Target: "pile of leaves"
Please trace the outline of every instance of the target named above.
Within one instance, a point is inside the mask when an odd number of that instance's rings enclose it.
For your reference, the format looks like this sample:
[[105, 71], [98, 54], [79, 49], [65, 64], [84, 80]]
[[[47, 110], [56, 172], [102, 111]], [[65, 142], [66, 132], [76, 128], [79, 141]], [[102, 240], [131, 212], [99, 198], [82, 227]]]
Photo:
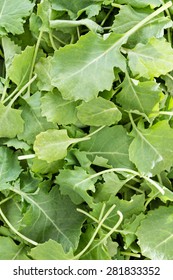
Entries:
[[63, 259], [131, 260], [136, 259], [173, 259], [173, 92], [172, 1], [149, 0], [44, 0], [40, 1], [22, 0], [0, 0], [0, 7], [0, 152], [0, 259], [18, 260]]

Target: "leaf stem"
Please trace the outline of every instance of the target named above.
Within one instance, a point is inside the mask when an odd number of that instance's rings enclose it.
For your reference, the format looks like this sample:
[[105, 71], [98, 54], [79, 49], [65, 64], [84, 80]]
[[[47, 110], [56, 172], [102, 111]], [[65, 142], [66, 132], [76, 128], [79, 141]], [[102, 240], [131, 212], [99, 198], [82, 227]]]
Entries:
[[12, 199], [15, 195], [15, 194], [12, 195], [0, 201], [0, 205], [1, 205], [7, 202], [7, 201]]
[[163, 196], [165, 193], [165, 192], [162, 188], [157, 182], [146, 176], [134, 170], [126, 168], [110, 168], [112, 169], [107, 169], [94, 174], [87, 178], [76, 184], [76, 186], [78, 186], [83, 183], [95, 178], [104, 174], [112, 172], [123, 173], [123, 172], [132, 174], [136, 176], [140, 176], [138, 177], [142, 178], [147, 181], [159, 190], [159, 191]]
[[2, 104], [4, 100], [7, 93], [7, 90], [9, 86], [9, 78], [7, 78], [5, 82], [2, 94], [1, 99]]
[[38, 244], [38, 243], [28, 238], [16, 230], [9, 221], [4, 214], [1, 208], [0, 209], [0, 214], [5, 222], [14, 233], [27, 242], [35, 246], [39, 245]]
[[[32, 62], [31, 67], [29, 78], [30, 81], [32, 77], [35, 64], [38, 52], [42, 37], [42, 36], [44, 32], [42, 29], [39, 34], [39, 36], [36, 44], [34, 53]], [[26, 92], [26, 97], [29, 97], [30, 95], [30, 89], [31, 83], [28, 84], [27, 94]]]
[[102, 225], [107, 218], [113, 210], [115, 207], [115, 205], [113, 205], [106, 213], [99, 223], [90, 240], [83, 250], [73, 258], [73, 260], [77, 260], [78, 259], [86, 252], [93, 242], [96, 236]]
[[37, 156], [34, 154], [27, 154], [29, 155], [24, 155], [18, 156], [18, 160], [23, 160], [35, 158]]
[[[29, 86], [34, 82], [37, 77], [37, 74], [35, 74], [32, 79], [29, 80], [27, 84], [24, 85], [21, 89], [13, 98], [9, 103], [8, 105], [10, 108], [15, 101], [28, 87]], [[5, 104], [11, 97], [11, 95], [7, 97], [4, 101]], [[14, 91], [12, 94], [14, 95]]]
[[109, 237], [110, 236], [111, 236], [114, 231], [115, 233], [115, 231], [119, 226], [122, 222], [123, 220], [123, 214], [119, 211], [117, 211], [118, 216], [119, 214], [119, 219], [115, 226], [112, 228], [111, 229], [106, 236], [99, 241], [95, 246], [90, 249], [87, 253], [89, 253], [94, 249], [106, 241]]

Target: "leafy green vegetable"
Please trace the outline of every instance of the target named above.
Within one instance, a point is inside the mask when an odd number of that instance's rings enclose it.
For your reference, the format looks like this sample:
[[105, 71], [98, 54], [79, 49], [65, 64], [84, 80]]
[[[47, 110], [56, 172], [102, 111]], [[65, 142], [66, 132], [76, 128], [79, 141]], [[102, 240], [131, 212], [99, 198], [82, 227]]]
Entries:
[[3, 36], [9, 33], [9, 32], [13, 34], [20, 34], [24, 32], [23, 26], [24, 20], [23, 18], [25, 18], [29, 15], [31, 10], [33, 7], [33, 2], [32, 4], [29, 0], [25, 0], [21, 2], [20, 0], [16, 0], [15, 3], [10, 1], [11, 0], [4, 0], [6, 1], [1, 0], [0, 3], [0, 11], [1, 15], [0, 22], [0, 32], [1, 36]]
[[173, 189], [172, 185], [173, 175], [173, 42], [172, 30], [173, 22], [172, 1], [149, 0], [89, 0], [74, 0], [68, 1], [44, 0], [40, 1], [30, 0], [4, 1], [0, 0], [0, 160], [0, 260], [119, 260], [150, 259], [169, 260], [173, 259], [172, 225]]
[[[147, 216], [142, 222], [137, 232], [137, 235], [139, 239], [139, 245], [141, 246], [141, 250], [144, 256], [145, 256], [152, 259], [163, 260], [170, 260], [173, 258], [172, 237], [173, 239], [172, 233], [172, 229], [171, 231], [173, 221], [172, 208], [172, 206], [168, 207], [168, 208], [164, 206], [153, 211], [149, 211]], [[154, 234], [155, 238], [150, 238], [149, 239], [151, 226], [153, 227], [152, 233]], [[159, 228], [159, 235], [157, 234], [158, 230]]]

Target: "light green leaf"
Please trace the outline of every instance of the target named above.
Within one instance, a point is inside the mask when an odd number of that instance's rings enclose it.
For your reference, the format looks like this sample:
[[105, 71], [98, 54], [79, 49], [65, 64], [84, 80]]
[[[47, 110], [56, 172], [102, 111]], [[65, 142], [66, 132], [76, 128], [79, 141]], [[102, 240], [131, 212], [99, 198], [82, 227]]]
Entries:
[[145, 218], [145, 216], [142, 212], [138, 215], [134, 215], [129, 219], [125, 220], [122, 227], [123, 229], [123, 239], [125, 243], [124, 248], [126, 249], [130, 248], [129, 247], [136, 239], [137, 238], [136, 233], [137, 230], [140, 225], [141, 221]]
[[95, 188], [94, 184], [95, 180], [90, 179], [91, 174], [88, 174], [84, 169], [80, 167], [77, 167], [73, 170], [68, 169], [66, 170], [60, 170], [59, 174], [56, 178], [56, 183], [60, 185], [60, 190], [62, 195], [68, 195], [75, 204], [81, 204], [84, 200], [89, 205], [93, 204], [93, 199], [91, 195], [88, 194], [88, 190], [89, 191], [95, 192]]
[[19, 164], [17, 157], [18, 156], [14, 154], [12, 150], [6, 147], [0, 147], [0, 182], [1, 184], [4, 183], [16, 180], [20, 174], [22, 170]]
[[20, 232], [29, 238], [37, 242], [42, 243], [51, 239], [52, 239], [58, 242], [62, 245], [65, 252], [69, 252], [70, 248], [75, 249], [77, 248], [81, 231], [81, 227], [83, 222], [83, 216], [76, 211], [76, 207], [67, 196], [61, 196], [57, 186], [56, 186], [49, 192], [43, 188], [38, 192], [34, 194], [28, 194], [16, 189], [15, 192], [17, 193], [30, 204], [29, 208], [22, 218], [21, 223], [21, 227]]
[[24, 141], [20, 141], [16, 138], [11, 138], [13, 139], [9, 139], [5, 141], [4, 140], [4, 144], [8, 146], [6, 147], [12, 147], [16, 149], [16, 150], [21, 149], [22, 149], [26, 151], [30, 149], [30, 146], [26, 143]]
[[173, 206], [169, 206], [169, 207], [164, 206], [151, 211], [149, 211], [145, 219], [142, 221], [140, 226], [137, 232], [138, 242], [139, 245], [144, 256], [152, 260], [172, 260], [173, 258], [173, 245], [172, 247], [173, 237], [172, 231], [173, 225]]
[[[22, 88], [29, 80], [32, 63], [35, 47], [33, 46], [27, 46], [24, 51], [20, 54], [16, 54], [14, 58], [11, 66], [8, 73], [9, 74], [9, 78], [19, 87], [17, 88]], [[27, 60], [27, 64], [26, 62]]]
[[101, 97], [98, 97], [86, 103], [84, 102], [80, 105], [77, 108], [77, 116], [79, 120], [80, 120], [82, 124], [94, 126], [100, 126], [105, 125], [109, 126], [111, 125], [119, 122], [121, 118], [121, 113], [118, 109], [114, 103]]
[[28, 144], [32, 144], [35, 140], [36, 135], [43, 131], [47, 131], [45, 130], [50, 129], [56, 128], [56, 125], [47, 121], [46, 118], [41, 115], [41, 110], [40, 108], [41, 104], [40, 99], [41, 95], [38, 91], [36, 93], [26, 100], [22, 99], [21, 101], [21, 105], [20, 109], [22, 109], [22, 118], [24, 121], [24, 128], [23, 132], [18, 135], [18, 139], [26, 141]]
[[70, 2], [65, 0], [62, 0], [58, 2], [55, 0], [51, 0], [53, 9], [54, 9], [58, 11], [67, 11], [69, 15], [72, 19], [74, 19], [78, 17], [85, 11], [89, 18], [93, 16], [97, 15], [101, 7], [102, 1], [98, 0], [82, 0], [84, 1], [78, 0], [71, 0]]
[[29, 259], [26, 254], [25, 249], [23, 245], [24, 244], [16, 245], [16, 244], [10, 237], [6, 237], [0, 236], [0, 249], [1, 247], [0, 254], [0, 260], [29, 260]]
[[15, 55], [20, 53], [21, 51], [21, 47], [20, 47], [13, 42], [9, 37], [2, 37], [2, 42], [3, 50], [5, 59], [5, 63], [6, 73], [8, 77], [8, 71], [13, 61], [13, 59]]
[[60, 130], [50, 129], [37, 135], [34, 144], [34, 150], [38, 158], [42, 160], [46, 160], [48, 163], [62, 159], [67, 155], [67, 149], [71, 144], [76, 143], [81, 140], [77, 139], [68, 137], [67, 130], [63, 129]]
[[104, 183], [100, 183], [97, 189], [97, 191], [95, 195], [95, 199], [98, 201], [105, 201], [109, 200], [109, 199], [111, 195], [114, 196], [117, 194], [126, 182], [126, 180], [120, 180], [118, 176], [114, 173], [103, 174]]
[[42, 115], [46, 117], [49, 122], [52, 122], [60, 124], [58, 125], [65, 124], [63, 125], [70, 124], [74, 124], [78, 121], [76, 111], [77, 102], [70, 101], [68, 100], [64, 100], [61, 96], [59, 92], [56, 91], [45, 94], [41, 99], [41, 105]]
[[41, 30], [46, 32], [50, 32], [49, 21], [49, 20], [51, 16], [51, 6], [50, 1], [46, 0], [42, 1], [40, 1], [42, 2], [38, 4], [37, 9], [37, 15], [41, 18], [42, 22], [42, 25]]
[[140, 82], [139, 80], [131, 79], [127, 74], [126, 76], [122, 84], [121, 83], [122, 90], [118, 93], [117, 98], [117, 102], [120, 103], [123, 108], [124, 109], [128, 111], [135, 110], [136, 110], [147, 115], [151, 114], [151, 113], [153, 109], [160, 100], [163, 95], [161, 89], [159, 88], [159, 84], [154, 81], [150, 81]]
[[133, 166], [129, 159], [128, 150], [131, 140], [126, 131], [122, 126], [116, 125], [117, 126], [110, 127], [106, 127], [104, 128], [96, 134], [91, 137], [91, 140], [84, 142], [79, 144], [79, 149], [83, 151], [86, 151], [86, 153], [91, 161], [94, 161], [95, 157], [98, 156], [108, 159], [108, 164], [112, 165], [114, 167], [127, 167], [131, 168]]
[[141, 173], [150, 176], [157, 174], [164, 170], [169, 170], [169, 169], [173, 163], [173, 131], [166, 120], [158, 122], [152, 126], [146, 129], [144, 128], [142, 123], [139, 124], [138, 127], [134, 127], [132, 134], [134, 138], [130, 146], [129, 151], [129, 155], [130, 159], [136, 166]]
[[23, 131], [24, 122], [21, 116], [21, 111], [18, 109], [14, 109], [8, 106], [4, 106], [1, 102], [0, 104], [0, 137], [14, 138], [12, 137], [14, 137]]
[[154, 8], [159, 6], [164, 3], [160, 0], [139, 0], [141, 1], [135, 0], [118, 0], [115, 2], [122, 4], [129, 4], [131, 6], [139, 8], [143, 8], [150, 5], [153, 9]]
[[[59, 89], [64, 99], [75, 100], [81, 99], [82, 100], [88, 101], [92, 99], [97, 96], [99, 91], [102, 91], [106, 89], [110, 90], [114, 79], [114, 73], [113, 68], [118, 67], [125, 71], [126, 66], [124, 57], [120, 54], [119, 49], [121, 45], [125, 40], [122, 35], [112, 34], [106, 39], [104, 39], [97, 35], [91, 32], [90, 32], [84, 36], [81, 36], [79, 40], [76, 44], [72, 45], [67, 45], [55, 52], [51, 62], [52, 66], [50, 73], [51, 78], [51, 82], [53, 86]], [[66, 60], [63, 58], [66, 57]]]
[[34, 260], [69, 260], [73, 258], [74, 257], [72, 251], [65, 253], [63, 248], [62, 245], [51, 239], [46, 242], [42, 244], [40, 244], [34, 248], [33, 248], [29, 254]]
[[53, 87], [51, 84], [51, 78], [50, 74], [51, 68], [51, 64], [52, 58], [50, 57], [46, 57], [48, 58], [42, 58], [36, 63], [35, 68], [35, 73], [37, 74], [38, 78], [37, 87], [38, 85], [39, 90], [46, 91], [52, 91]]
[[[128, 46], [129, 45], [134, 47], [137, 43], [147, 43], [147, 42], [151, 37], [155, 37], [158, 38], [163, 37], [164, 33], [164, 29], [171, 27], [172, 27], [172, 23], [169, 18], [167, 18], [161, 14], [156, 17], [150, 21], [141, 28], [133, 35], [129, 38], [128, 42]], [[121, 34], [126, 32], [129, 30], [139, 22], [153, 12], [154, 11], [149, 8], [143, 9], [133, 9], [131, 6], [127, 5], [122, 5], [118, 15], [115, 16], [115, 18], [114, 22], [112, 26], [112, 30], [116, 33]], [[127, 20], [128, 17], [128, 22]]]
[[158, 77], [167, 73], [173, 70], [173, 51], [171, 47], [170, 43], [166, 42], [166, 40], [162, 38], [162, 39], [151, 38], [147, 44], [146, 45], [139, 43], [136, 47], [131, 50], [128, 51], [129, 65], [130, 68], [134, 76], [138, 77], [144, 77], [148, 79], [153, 79], [154, 77]]
[[52, 173], [51, 174], [57, 173], [58, 170], [63, 167], [63, 162], [64, 164], [63, 160], [54, 161], [48, 164], [46, 161], [42, 160], [39, 159], [35, 157], [32, 162], [31, 170], [35, 173], [46, 174]]
[[31, 10], [33, 7], [33, 3], [32, 3], [28, 0], [17, 0], [13, 1], [9, 0], [0, 0], [0, 15], [1, 13], [0, 22], [0, 35], [6, 35], [6, 33], [19, 34], [20, 34], [24, 31], [23, 26], [24, 22], [24, 18], [25, 18], [29, 15]]

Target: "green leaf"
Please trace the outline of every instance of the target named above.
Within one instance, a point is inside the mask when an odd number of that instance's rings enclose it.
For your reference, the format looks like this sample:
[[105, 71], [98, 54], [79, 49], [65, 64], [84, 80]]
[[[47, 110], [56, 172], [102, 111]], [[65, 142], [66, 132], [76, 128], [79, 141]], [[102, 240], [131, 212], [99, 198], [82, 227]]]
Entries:
[[[147, 43], [147, 42], [150, 38], [154, 37], [158, 38], [163, 37], [164, 33], [164, 29], [168, 28], [172, 26], [172, 23], [169, 18], [167, 18], [161, 14], [156, 17], [150, 21], [141, 28], [133, 35], [129, 38], [128, 43], [128, 47], [129, 45], [134, 47], [137, 43]], [[112, 29], [115, 33], [122, 34], [126, 32], [136, 25], [136, 24], [149, 15], [154, 11], [149, 8], [143, 9], [134, 9], [130, 6], [128, 5], [122, 5], [120, 9], [119, 14], [115, 16], [115, 18], [114, 22], [112, 26]], [[128, 22], [127, 20], [128, 17]]]
[[20, 47], [13, 42], [9, 37], [2, 37], [2, 43], [4, 54], [5, 59], [5, 63], [6, 73], [8, 77], [8, 72], [11, 65], [13, 61], [13, 59], [15, 55], [20, 53], [21, 51], [21, 47]]
[[127, 167], [131, 168], [133, 166], [129, 159], [128, 149], [131, 141], [130, 137], [128, 136], [126, 131], [122, 126], [116, 125], [117, 126], [110, 127], [106, 127], [104, 128], [96, 134], [91, 137], [91, 140], [84, 142], [79, 144], [79, 149], [83, 151], [86, 151], [86, 153], [91, 161], [94, 161], [95, 157], [98, 156], [108, 159], [108, 164], [112, 165], [112, 167]]
[[83, 216], [77, 212], [75, 206], [67, 196], [61, 196], [57, 186], [56, 186], [49, 192], [42, 188], [34, 195], [25, 193], [19, 190], [15, 190], [19, 195], [29, 203], [30, 207], [24, 215], [21, 221], [21, 227], [20, 232], [25, 235], [29, 238], [37, 242], [42, 243], [51, 239], [55, 240], [61, 244], [67, 253], [71, 248], [73, 249], [77, 248], [78, 243], [80, 234], [81, 226], [83, 222]]
[[29, 260], [29, 259], [26, 254], [25, 249], [23, 245], [24, 244], [17, 245], [10, 237], [6, 237], [0, 236], [0, 249], [1, 247], [0, 254], [0, 260]]
[[8, 106], [4, 106], [1, 102], [0, 105], [0, 137], [3, 137], [12, 138], [21, 133], [22, 133], [24, 126], [24, 122], [21, 116], [21, 111], [18, 109], [14, 109]]
[[[120, 54], [119, 49], [121, 45], [125, 40], [125, 39], [122, 35], [112, 34], [106, 39], [104, 39], [93, 33], [90, 32], [84, 36], [81, 36], [79, 40], [76, 44], [72, 45], [67, 45], [55, 52], [51, 62], [52, 66], [50, 73], [51, 78], [53, 86], [59, 89], [64, 99], [75, 100], [81, 99], [87, 101], [92, 99], [97, 96], [99, 91], [102, 91], [106, 89], [110, 90], [114, 79], [114, 73], [113, 68], [118, 67], [124, 71], [126, 67], [124, 57]], [[66, 57], [66, 60], [63, 58]], [[97, 48], [97, 52], [95, 51]]]
[[136, 47], [131, 50], [128, 51], [129, 65], [130, 68], [134, 76], [138, 77], [144, 77], [148, 79], [153, 79], [154, 77], [158, 77], [165, 74], [170, 71], [173, 70], [173, 51], [170, 44], [163, 38], [161, 39], [151, 38], [147, 44], [143, 44], [139, 43]]
[[138, 215], [133, 215], [131, 219], [127, 219], [124, 223], [122, 227], [123, 229], [123, 237], [125, 244], [124, 248], [127, 249], [130, 247], [130, 246], [136, 239], [137, 238], [136, 233], [137, 230], [140, 225], [141, 221], [145, 218], [145, 216], [142, 212]]
[[121, 113], [118, 109], [116, 105], [112, 102], [101, 97], [97, 97], [99, 98], [93, 99], [86, 103], [84, 102], [80, 105], [77, 108], [77, 116], [81, 123], [86, 125], [97, 126], [107, 125], [109, 126], [111, 125], [119, 122], [121, 118]]
[[21, 172], [22, 171], [17, 158], [16, 154], [14, 154], [12, 150], [6, 147], [0, 147], [0, 183], [2, 184], [8, 182], [14, 181], [17, 179]]
[[142, 221], [140, 226], [137, 232], [138, 242], [141, 249], [143, 255], [148, 258], [152, 260], [172, 260], [173, 258], [173, 249], [172, 245], [173, 239], [172, 229], [173, 225], [173, 206], [169, 206], [169, 207], [164, 206], [151, 211], [149, 211], [145, 219]]
[[95, 180], [90, 179], [91, 174], [88, 174], [86, 171], [79, 167], [77, 167], [73, 170], [66, 169], [60, 171], [59, 175], [56, 178], [56, 183], [60, 185], [60, 190], [62, 195], [68, 195], [75, 204], [80, 204], [84, 201], [86, 201], [88, 205], [92, 205], [93, 201], [93, 200], [92, 196], [88, 194], [88, 190], [89, 191], [95, 192], [95, 188], [94, 184]]
[[50, 240], [42, 244], [40, 244], [34, 248], [33, 248], [29, 254], [34, 260], [68, 260], [73, 258], [74, 257], [72, 251], [65, 253], [63, 248], [62, 245], [53, 240], [50, 239]]
[[53, 9], [57, 10], [58, 11], [67, 11], [69, 15], [72, 19], [74, 19], [78, 17], [85, 11], [89, 18], [90, 17], [97, 15], [101, 7], [102, 1], [98, 0], [82, 0], [84, 1], [76, 0], [72, 0], [69, 2], [68, 2], [65, 0], [61, 0], [58, 4], [56, 0], [51, 0]]
[[41, 101], [40, 100], [41, 95], [38, 91], [36, 93], [26, 100], [22, 99], [21, 101], [21, 105], [20, 109], [22, 110], [22, 118], [24, 121], [24, 128], [23, 132], [18, 135], [19, 140], [23, 140], [29, 144], [33, 144], [35, 140], [36, 135], [43, 131], [47, 131], [45, 130], [50, 129], [56, 128], [56, 125], [47, 121], [46, 118], [41, 115], [41, 111], [40, 109], [41, 105]]
[[118, 0], [115, 2], [122, 4], [128, 4], [135, 7], [139, 8], [143, 8], [149, 5], [153, 8], [160, 6], [162, 3], [162, 1], [160, 0], [139, 0], [141, 1], [135, 0]]
[[37, 74], [38, 78], [37, 87], [38, 85], [39, 90], [46, 91], [52, 91], [53, 87], [51, 83], [51, 78], [50, 74], [51, 68], [51, 64], [52, 58], [50, 57], [46, 57], [48, 58], [42, 58], [36, 63], [35, 68], [35, 73]]
[[166, 120], [158, 122], [152, 126], [146, 129], [144, 128], [142, 123], [139, 124], [138, 127], [134, 127], [132, 134], [134, 138], [130, 146], [129, 151], [129, 155], [130, 159], [136, 166], [141, 173], [146, 175], [153, 176], [159, 173], [164, 170], [169, 170], [169, 169], [173, 163], [173, 131]]
[[49, 20], [51, 16], [51, 5], [49, 0], [45, 0], [38, 4], [37, 13], [37, 15], [41, 18], [42, 22], [42, 25], [41, 30], [46, 32], [50, 32], [49, 21]]
[[95, 195], [95, 199], [98, 201], [105, 201], [109, 200], [109, 199], [111, 195], [113, 196], [117, 195], [117, 194], [126, 182], [126, 180], [120, 180], [118, 176], [114, 173], [103, 174], [104, 183], [99, 185], [97, 189], [97, 191]]
[[42, 160], [46, 160], [49, 163], [57, 160], [62, 159], [67, 155], [67, 149], [70, 145], [79, 141], [78, 139], [71, 138], [67, 135], [67, 131], [64, 129], [59, 130], [51, 129], [50, 129], [37, 135], [34, 144], [34, 150], [38, 158]]
[[161, 89], [159, 88], [159, 84], [154, 81], [150, 81], [140, 82], [139, 80], [131, 79], [127, 74], [126, 76], [122, 84], [121, 83], [122, 90], [118, 93], [117, 98], [117, 102], [120, 103], [124, 110], [131, 111], [136, 110], [147, 115], [147, 116], [150, 115], [153, 109], [161, 99], [163, 95]]
[[56, 91], [45, 94], [41, 99], [41, 105], [42, 115], [46, 117], [49, 122], [58, 123], [59, 125], [64, 124], [64, 125], [69, 124], [74, 124], [78, 121], [76, 111], [77, 102], [70, 101], [68, 100], [64, 100], [61, 96], [59, 92]]
[[52, 162], [48, 164], [46, 161], [42, 160], [39, 159], [35, 157], [33, 160], [32, 164], [31, 169], [34, 173], [49, 174], [49, 173], [52, 174], [57, 173], [57, 169], [58, 170], [63, 167], [63, 162], [64, 164], [63, 160], [55, 161]]
[[[32, 62], [34, 54], [35, 47], [33, 45], [32, 47], [28, 46], [27, 46], [24, 51], [20, 54], [16, 54], [14, 58], [11, 66], [8, 71], [9, 77], [18, 87], [18, 88], [22, 88], [29, 80], [31, 68], [32, 66]], [[26, 62], [27, 60], [27, 64]]]
[[10, 0], [0, 0], [0, 15], [1, 13], [0, 22], [0, 35], [5, 35], [8, 33], [17, 34], [21, 34], [24, 30], [23, 28], [24, 20], [28, 15], [29, 17], [30, 12], [33, 7], [33, 3], [32, 3], [28, 0], [15, 0], [15, 2]]

